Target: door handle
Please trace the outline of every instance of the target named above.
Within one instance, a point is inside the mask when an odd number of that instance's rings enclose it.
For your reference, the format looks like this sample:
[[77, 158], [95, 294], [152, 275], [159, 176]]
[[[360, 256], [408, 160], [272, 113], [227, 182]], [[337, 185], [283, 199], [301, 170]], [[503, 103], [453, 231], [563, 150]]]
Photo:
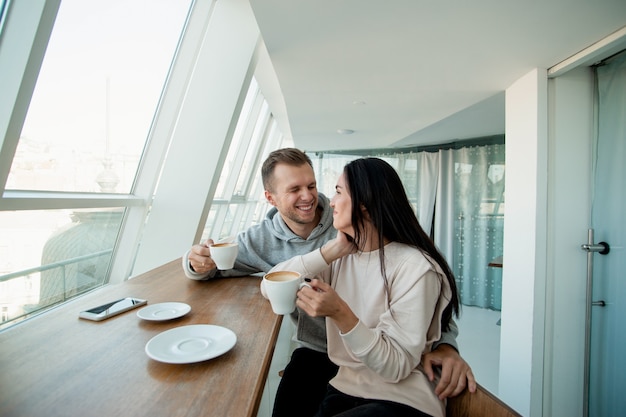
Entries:
[[595, 252], [606, 256], [610, 251], [610, 246], [605, 242], [600, 242], [594, 245], [594, 229], [588, 229], [588, 242], [581, 245], [581, 249], [587, 252], [587, 269], [585, 315], [585, 337], [584, 376], [583, 417], [588, 417], [589, 413], [589, 409], [590, 359], [590, 354], [591, 314], [591, 307], [595, 306], [606, 307], [606, 302], [602, 300], [596, 301], [592, 301], [593, 262], [593, 256]]
[[597, 252], [600, 254], [605, 255], [609, 253], [610, 251], [610, 247], [608, 243], [604, 242], [600, 242], [597, 244], [585, 244], [581, 245], [581, 249], [582, 249], [589, 253], [590, 252]]

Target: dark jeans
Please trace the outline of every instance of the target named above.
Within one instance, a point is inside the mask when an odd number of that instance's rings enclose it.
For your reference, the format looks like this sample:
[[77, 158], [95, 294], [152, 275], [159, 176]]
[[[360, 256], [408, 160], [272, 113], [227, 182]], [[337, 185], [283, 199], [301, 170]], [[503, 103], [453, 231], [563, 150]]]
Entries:
[[329, 380], [337, 374], [338, 367], [330, 361], [326, 353], [322, 353], [306, 348], [298, 348], [292, 354], [290, 361], [284, 370], [276, 395], [272, 417], [311, 417], [315, 415], [326, 392]]
[[332, 416], [339, 417], [432, 417], [409, 406], [389, 401], [364, 399], [364, 398], [353, 397], [342, 393], [328, 384], [328, 390], [319, 410], [315, 417], [328, 417]]

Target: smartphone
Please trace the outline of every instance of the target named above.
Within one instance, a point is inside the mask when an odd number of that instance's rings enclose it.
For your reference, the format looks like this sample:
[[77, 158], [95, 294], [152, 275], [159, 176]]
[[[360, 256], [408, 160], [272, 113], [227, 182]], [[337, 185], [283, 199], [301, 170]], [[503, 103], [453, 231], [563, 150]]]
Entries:
[[79, 313], [80, 318], [96, 321], [101, 321], [124, 312], [147, 304], [147, 300], [129, 297], [127, 297], [104, 304], [103, 305], [86, 310]]

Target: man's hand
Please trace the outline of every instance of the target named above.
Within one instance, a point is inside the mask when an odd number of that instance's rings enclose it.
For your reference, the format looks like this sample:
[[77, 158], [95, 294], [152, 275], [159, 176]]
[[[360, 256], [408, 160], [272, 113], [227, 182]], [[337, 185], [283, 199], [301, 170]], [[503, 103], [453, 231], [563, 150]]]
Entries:
[[188, 256], [189, 263], [195, 272], [199, 274], [205, 274], [212, 270], [216, 268], [215, 262], [211, 259], [209, 246], [214, 243], [211, 238], [202, 244], [198, 244], [193, 246]]
[[476, 382], [474, 376], [470, 367], [454, 348], [445, 344], [441, 344], [434, 350], [424, 355], [422, 360], [424, 370], [430, 381], [433, 381], [435, 377], [433, 366], [441, 367], [441, 377], [435, 389], [436, 394], [440, 400], [460, 394], [467, 385], [469, 392], [476, 392]]

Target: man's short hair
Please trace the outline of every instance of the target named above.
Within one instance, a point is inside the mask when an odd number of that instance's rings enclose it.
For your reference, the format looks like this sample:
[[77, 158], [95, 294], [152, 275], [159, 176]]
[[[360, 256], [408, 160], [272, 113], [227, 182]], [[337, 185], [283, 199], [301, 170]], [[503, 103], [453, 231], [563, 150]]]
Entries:
[[309, 164], [313, 168], [312, 162], [308, 155], [296, 148], [281, 148], [270, 153], [264, 162], [262, 168], [262, 180], [264, 188], [269, 191], [273, 191], [273, 185], [272, 183], [274, 171], [277, 164], [281, 163], [297, 167], [305, 164]]

